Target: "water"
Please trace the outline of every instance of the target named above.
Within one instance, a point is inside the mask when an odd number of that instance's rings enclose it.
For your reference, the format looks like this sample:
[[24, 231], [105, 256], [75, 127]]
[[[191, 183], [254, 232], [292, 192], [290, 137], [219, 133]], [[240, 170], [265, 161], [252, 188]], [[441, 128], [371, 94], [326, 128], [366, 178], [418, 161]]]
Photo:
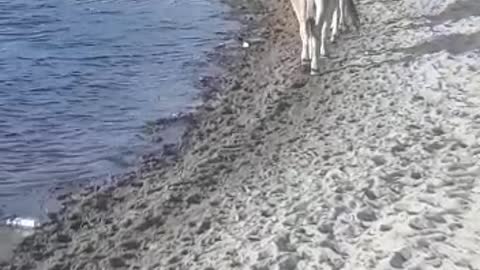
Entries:
[[58, 184], [83, 181], [111, 173], [118, 173], [133, 164], [136, 158], [148, 144], [140, 135], [146, 121], [154, 120], [187, 109], [198, 92], [193, 86], [192, 79], [197, 69], [193, 63], [205, 61], [205, 52], [220, 42], [234, 25], [221, 18], [226, 8], [212, 0], [0, 0], [0, 215], [37, 216], [43, 206], [41, 201], [46, 190]]

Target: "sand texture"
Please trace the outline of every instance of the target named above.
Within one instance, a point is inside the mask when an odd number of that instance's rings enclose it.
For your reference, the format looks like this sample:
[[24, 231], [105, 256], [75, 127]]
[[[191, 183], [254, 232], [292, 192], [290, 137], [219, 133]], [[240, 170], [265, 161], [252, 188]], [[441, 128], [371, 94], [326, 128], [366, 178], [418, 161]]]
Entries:
[[311, 77], [301, 72], [298, 27], [288, 0], [235, 1], [235, 16], [249, 23], [241, 36], [251, 44], [244, 50], [234, 42], [227, 44], [215, 58], [222, 72], [201, 82], [210, 89], [208, 102], [196, 114], [177, 154], [153, 157], [116, 188], [107, 188], [71, 195], [66, 212], [20, 245], [13, 260], [1, 269], [187, 269], [210, 270], [235, 269], [264, 270], [336, 270], [413, 269], [480, 270], [480, 1], [428, 0], [360, 0], [356, 1], [362, 25], [360, 32], [345, 32], [331, 48], [331, 58], [322, 60], [322, 76]]

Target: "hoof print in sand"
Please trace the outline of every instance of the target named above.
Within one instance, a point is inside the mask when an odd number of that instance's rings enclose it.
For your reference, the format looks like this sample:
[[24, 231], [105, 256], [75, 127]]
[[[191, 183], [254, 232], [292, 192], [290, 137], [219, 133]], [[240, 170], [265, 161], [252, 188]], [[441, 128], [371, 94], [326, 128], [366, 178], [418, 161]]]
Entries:
[[296, 255], [287, 255], [279, 264], [278, 270], [296, 270], [297, 268], [297, 266], [300, 261], [300, 257]]
[[51, 266], [50, 270], [66, 270], [71, 269], [71, 267], [70, 263], [59, 263], [55, 264], [52, 268]]
[[303, 88], [308, 82], [308, 77], [302, 77], [304, 78], [299, 78], [294, 80], [291, 84], [290, 86], [291, 88], [296, 89]]
[[108, 259], [109, 263], [112, 268], [123, 268], [128, 266], [126, 262], [125, 262], [123, 258], [119, 257], [113, 257]]
[[333, 223], [325, 223], [321, 224], [318, 228], [319, 232], [323, 233], [324, 234], [329, 234], [333, 232]]
[[412, 257], [411, 251], [407, 248], [404, 248], [399, 251], [395, 252], [390, 260], [390, 265], [395, 268], [398, 269], [402, 269], [404, 268], [404, 264]]
[[374, 200], [378, 199], [378, 197], [373, 191], [369, 189], [365, 189], [364, 192], [365, 196], [370, 200]]
[[164, 218], [161, 216], [151, 217], [147, 216], [142, 223], [139, 224], [135, 229], [138, 231], [145, 231], [152, 227], [158, 228], [158, 227], [162, 226], [165, 222]]
[[434, 226], [433, 222], [429, 221], [424, 218], [417, 217], [413, 217], [408, 224], [411, 229], [418, 230], [431, 229], [435, 228], [435, 224]]
[[68, 243], [72, 241], [72, 239], [69, 235], [65, 234], [61, 234], [59, 233], [56, 238], [57, 242], [62, 243]]
[[382, 156], [378, 155], [371, 158], [371, 159], [375, 165], [376, 166], [381, 166], [386, 164], [387, 162], [387, 160]]
[[253, 265], [251, 268], [251, 270], [269, 270], [272, 268], [268, 265], [270, 264], [255, 264], [257, 265]]
[[283, 252], [294, 252], [296, 251], [296, 247], [290, 242], [290, 236], [288, 233], [278, 237], [277, 238], [275, 241], [278, 251]]
[[202, 200], [202, 196], [200, 194], [196, 193], [197, 194], [194, 194], [187, 198], [187, 200], [186, 200], [189, 205], [196, 204], [200, 204]]
[[135, 250], [140, 248], [141, 244], [139, 241], [133, 240], [129, 240], [124, 242], [120, 245], [125, 249], [128, 250]]
[[377, 220], [377, 217], [375, 213], [372, 209], [368, 208], [365, 208], [357, 213], [357, 218], [362, 221], [368, 222], [372, 222]]
[[392, 230], [393, 227], [391, 225], [387, 224], [383, 224], [381, 225], [380, 225], [379, 229], [380, 231], [385, 232]]
[[197, 234], [202, 234], [209, 230], [211, 227], [211, 221], [208, 219], [207, 219], [203, 221], [199, 227], [197, 231]]

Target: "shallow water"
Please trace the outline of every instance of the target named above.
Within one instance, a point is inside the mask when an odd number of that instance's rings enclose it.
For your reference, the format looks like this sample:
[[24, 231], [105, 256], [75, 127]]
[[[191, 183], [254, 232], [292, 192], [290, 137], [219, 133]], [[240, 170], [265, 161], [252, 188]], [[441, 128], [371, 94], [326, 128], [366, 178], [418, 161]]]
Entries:
[[236, 26], [221, 17], [226, 8], [211, 0], [35, 0], [0, 0], [0, 217], [11, 214], [35, 217], [46, 206], [41, 202], [46, 190], [57, 184], [85, 181], [94, 177], [117, 173], [131, 166], [149, 142], [142, 138], [142, 129], [145, 123], [187, 109], [198, 92], [193, 86], [192, 79], [198, 67], [195, 63], [205, 61], [205, 52], [226, 38], [226, 32]]

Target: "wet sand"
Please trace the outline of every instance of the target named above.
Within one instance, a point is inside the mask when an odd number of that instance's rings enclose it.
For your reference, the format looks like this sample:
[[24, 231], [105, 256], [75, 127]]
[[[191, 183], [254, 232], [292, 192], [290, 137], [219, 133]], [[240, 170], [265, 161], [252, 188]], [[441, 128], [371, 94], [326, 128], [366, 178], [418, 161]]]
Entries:
[[203, 79], [202, 83], [209, 89], [208, 100], [191, 119], [191, 125], [178, 148], [153, 156], [115, 188], [106, 187], [72, 195], [65, 212], [19, 246], [13, 259], [2, 269], [282, 269], [480, 269], [480, 156], [480, 91], [479, 7], [472, 1], [435, 0], [357, 1], [363, 27], [359, 33], [345, 33], [331, 51], [331, 58], [323, 60], [323, 75], [311, 78], [300, 71], [297, 26], [288, 0], [235, 1], [236, 16], [249, 23], [241, 37], [254, 41], [247, 50], [232, 43], [215, 54], [216, 64], [223, 69], [221, 75]]
[[18, 245], [26, 235], [25, 234], [29, 232], [24, 232], [10, 228], [6, 228], [0, 227], [0, 261], [5, 261], [12, 257], [13, 256], [13, 252], [12, 247]]

